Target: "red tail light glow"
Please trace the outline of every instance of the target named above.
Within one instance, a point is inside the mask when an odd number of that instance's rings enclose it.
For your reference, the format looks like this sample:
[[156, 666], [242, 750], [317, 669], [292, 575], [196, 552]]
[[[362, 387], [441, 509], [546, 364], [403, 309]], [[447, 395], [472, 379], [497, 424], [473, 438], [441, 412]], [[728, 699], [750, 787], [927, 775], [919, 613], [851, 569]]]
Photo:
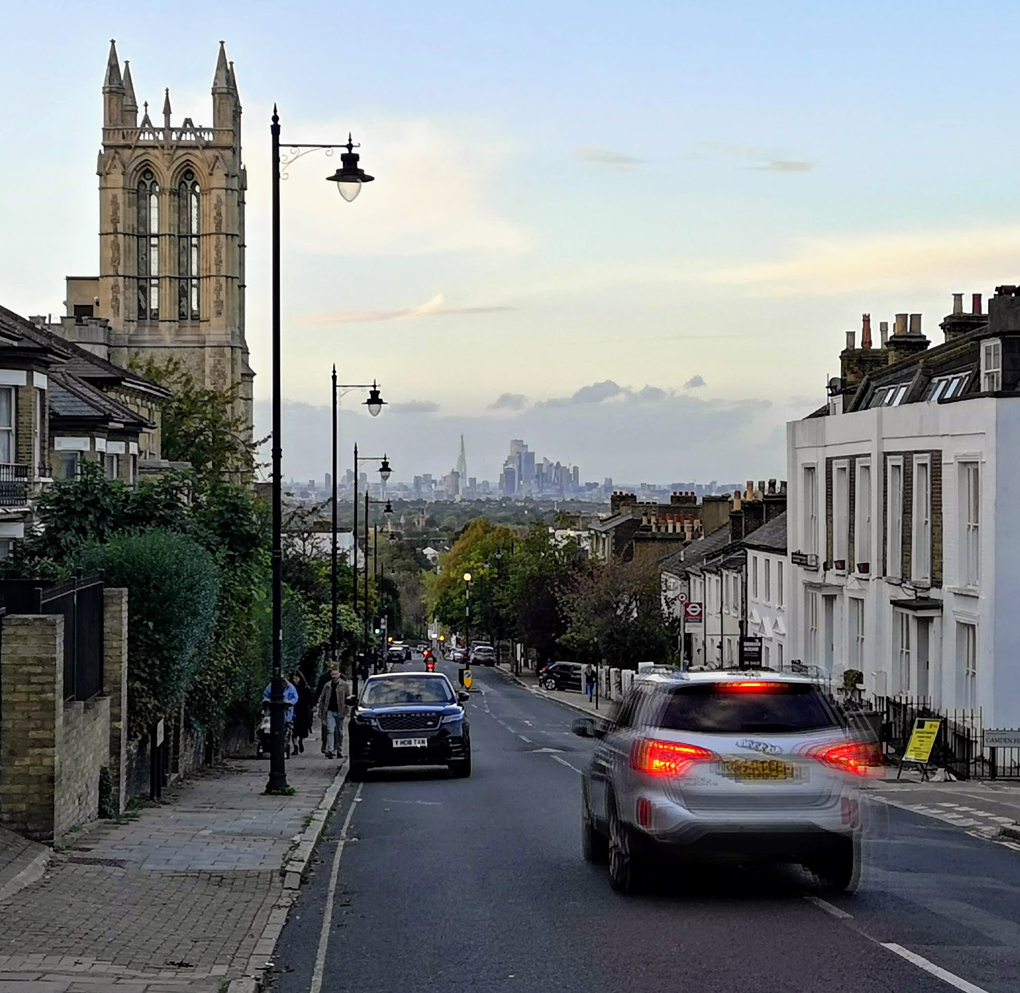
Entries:
[[857, 742], [844, 742], [839, 744], [818, 746], [810, 750], [809, 755], [819, 761], [842, 772], [864, 777], [876, 777], [881, 775], [884, 770], [884, 757], [879, 746], [875, 743]]
[[747, 680], [749, 681], [719, 682], [715, 688], [722, 692], [746, 692], [750, 693], [759, 692], [767, 693], [772, 692], [783, 692], [789, 690], [790, 684], [777, 681]]
[[696, 745], [653, 739], [637, 739], [632, 747], [631, 764], [633, 770], [656, 776], [681, 777], [687, 774], [696, 763], [714, 761], [717, 757], [714, 752]]

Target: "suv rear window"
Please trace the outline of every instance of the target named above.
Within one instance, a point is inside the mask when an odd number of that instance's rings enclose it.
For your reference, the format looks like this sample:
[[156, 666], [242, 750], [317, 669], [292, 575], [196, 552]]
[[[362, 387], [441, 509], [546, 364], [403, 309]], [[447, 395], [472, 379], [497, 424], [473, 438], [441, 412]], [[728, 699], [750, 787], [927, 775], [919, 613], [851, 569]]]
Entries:
[[657, 723], [663, 729], [709, 733], [788, 733], [838, 727], [841, 723], [833, 706], [815, 687], [808, 684], [790, 683], [781, 684], [782, 689], [748, 692], [723, 689], [716, 683], [705, 683], [671, 690]]

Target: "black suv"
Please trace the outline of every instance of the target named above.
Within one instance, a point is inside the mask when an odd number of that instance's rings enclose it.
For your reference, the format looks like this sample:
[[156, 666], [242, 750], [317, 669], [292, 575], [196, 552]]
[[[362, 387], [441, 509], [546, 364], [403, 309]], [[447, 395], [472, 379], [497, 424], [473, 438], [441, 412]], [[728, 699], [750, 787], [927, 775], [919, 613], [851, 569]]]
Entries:
[[555, 662], [543, 668], [539, 673], [539, 684], [547, 690], [581, 690], [583, 677], [583, 664], [571, 662]]
[[470, 698], [467, 692], [455, 692], [446, 675], [430, 672], [401, 672], [374, 675], [366, 681], [354, 708], [351, 729], [349, 779], [359, 782], [370, 766], [446, 765], [455, 778], [465, 778], [471, 775], [470, 730], [463, 703]]

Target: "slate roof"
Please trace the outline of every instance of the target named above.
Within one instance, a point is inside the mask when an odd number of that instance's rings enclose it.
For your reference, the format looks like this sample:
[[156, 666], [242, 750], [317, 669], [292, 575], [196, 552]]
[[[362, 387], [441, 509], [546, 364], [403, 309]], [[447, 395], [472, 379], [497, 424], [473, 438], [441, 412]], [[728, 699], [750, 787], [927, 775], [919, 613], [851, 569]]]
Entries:
[[783, 554], [787, 553], [787, 514], [785, 511], [771, 521], [758, 528], [742, 540], [741, 544], [746, 547]]
[[69, 354], [68, 344], [58, 337], [46, 332], [19, 315], [0, 305], [0, 335], [7, 339], [7, 346], [30, 351], [48, 353], [49, 360], [66, 359]]
[[109, 387], [120, 386], [153, 395], [158, 398], [168, 398], [172, 395], [170, 391], [141, 375], [128, 369], [119, 366], [89, 351], [76, 343], [60, 340], [70, 353], [63, 369], [75, 376], [96, 383], [100, 383]]
[[49, 400], [51, 417], [73, 420], [110, 421], [121, 423], [129, 430], [149, 430], [154, 426], [132, 410], [92, 385], [65, 372], [60, 371], [51, 374], [49, 384]]
[[677, 574], [701, 565], [709, 557], [719, 552], [731, 543], [731, 532], [729, 526], [724, 526], [704, 537], [690, 543], [683, 549], [664, 560], [662, 569]]

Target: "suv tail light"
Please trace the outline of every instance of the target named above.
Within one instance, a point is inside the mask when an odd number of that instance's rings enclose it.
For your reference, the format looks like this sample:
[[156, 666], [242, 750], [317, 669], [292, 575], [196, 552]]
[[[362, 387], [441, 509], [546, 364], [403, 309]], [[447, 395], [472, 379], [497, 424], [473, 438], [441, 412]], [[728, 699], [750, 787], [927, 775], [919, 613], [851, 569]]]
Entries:
[[715, 753], [699, 746], [655, 739], [642, 738], [633, 743], [631, 757], [631, 766], [636, 771], [656, 776], [684, 777], [697, 762], [713, 762], [717, 757]]
[[832, 745], [817, 746], [808, 752], [811, 757], [839, 771], [858, 776], [880, 776], [884, 770], [884, 757], [879, 746], [873, 743], [851, 741]]
[[777, 681], [750, 680], [746, 681], [720, 682], [715, 688], [722, 692], [751, 693], [759, 692], [764, 693], [775, 693], [787, 691], [790, 687], [789, 683]]

